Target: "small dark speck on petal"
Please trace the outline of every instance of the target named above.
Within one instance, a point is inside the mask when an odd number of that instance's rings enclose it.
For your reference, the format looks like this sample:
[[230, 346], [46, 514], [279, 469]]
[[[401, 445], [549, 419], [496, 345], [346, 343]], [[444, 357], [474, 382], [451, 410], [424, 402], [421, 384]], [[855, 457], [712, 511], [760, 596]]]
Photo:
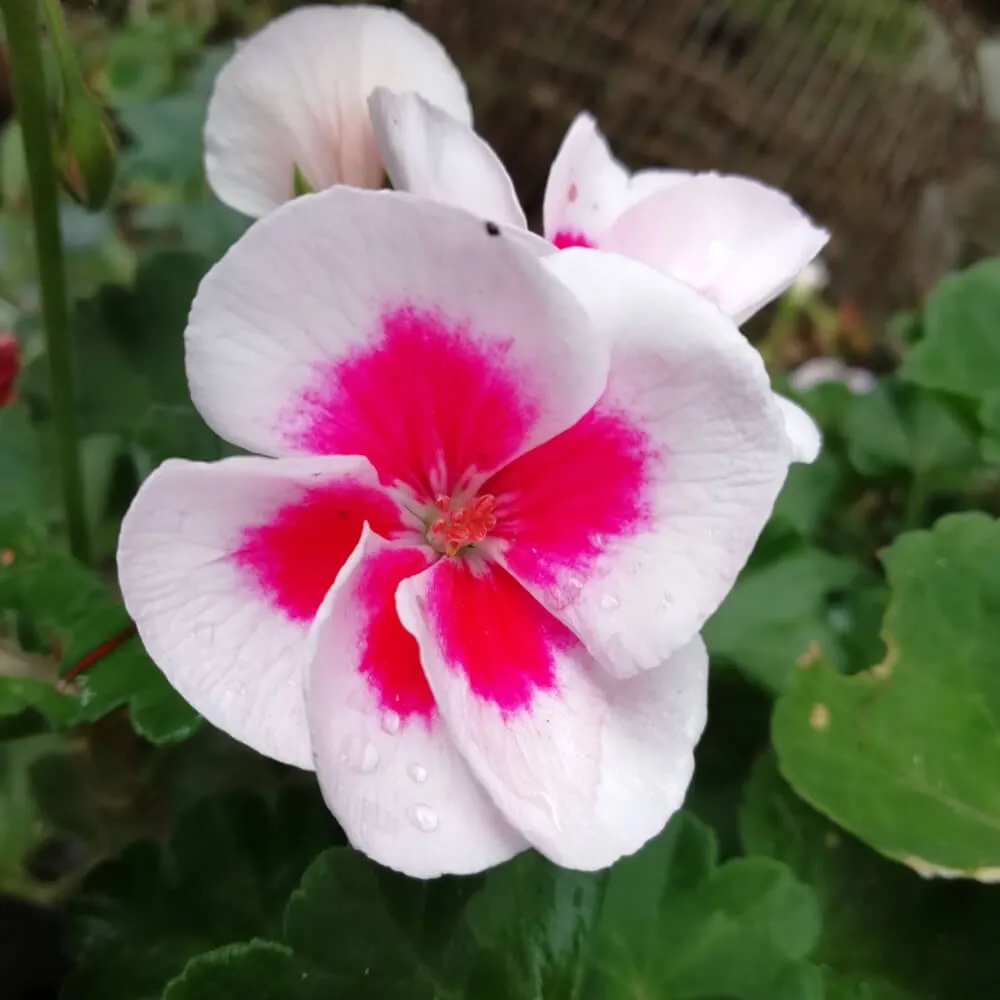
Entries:
[[491, 221], [487, 221], [485, 228], [488, 235], [492, 236], [496, 236], [500, 235], [500, 228], [496, 223]]

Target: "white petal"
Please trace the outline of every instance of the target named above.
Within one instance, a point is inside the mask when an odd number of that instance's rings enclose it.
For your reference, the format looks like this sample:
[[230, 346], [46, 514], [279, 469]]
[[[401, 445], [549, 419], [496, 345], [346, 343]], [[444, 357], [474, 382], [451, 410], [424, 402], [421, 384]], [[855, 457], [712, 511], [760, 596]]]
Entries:
[[469, 770], [439, 714], [421, 666], [417, 644], [401, 625], [395, 610], [395, 592], [401, 580], [426, 568], [435, 556], [424, 549], [388, 543], [368, 532], [328, 597], [313, 628], [307, 698], [316, 769], [325, 799], [353, 845], [380, 863], [416, 877], [473, 873], [500, 863], [527, 847], [526, 841], [510, 827]]
[[400, 193], [340, 187], [295, 199], [252, 227], [203, 281], [194, 302], [186, 335], [188, 377], [194, 402], [216, 432], [245, 448], [267, 454], [360, 454], [371, 460], [385, 483], [401, 483], [424, 497], [455, 492], [465, 476], [485, 475], [517, 454], [574, 423], [599, 395], [606, 379], [608, 349], [589, 331], [588, 318], [571, 294], [519, 245], [467, 212]]
[[813, 419], [802, 407], [781, 395], [775, 394], [775, 399], [781, 411], [784, 420], [786, 433], [790, 442], [794, 462], [811, 463], [819, 456], [822, 444], [822, 437], [819, 428]]
[[379, 488], [373, 469], [361, 458], [336, 458], [274, 460], [240, 456], [212, 464], [169, 460], [144, 482], [123, 521], [118, 549], [119, 578], [125, 604], [151, 657], [182, 696], [212, 724], [262, 753], [300, 767], [312, 766], [302, 692], [307, 657], [306, 640], [312, 619], [345, 560], [357, 544], [365, 521], [390, 535], [400, 528], [399, 513]]
[[580, 113], [572, 122], [550, 169], [543, 204], [543, 225], [545, 236], [559, 246], [603, 246], [604, 234], [625, 210], [652, 193], [670, 188], [691, 176], [688, 172], [664, 169], [642, 170], [633, 175], [613, 156], [607, 142], [590, 113]]
[[396, 189], [460, 207], [495, 222], [526, 229], [527, 223], [510, 178], [496, 154], [471, 128], [414, 93], [397, 94], [379, 87], [368, 100], [377, 144], [390, 179]]
[[581, 113], [575, 118], [567, 132], [550, 169], [543, 201], [543, 231], [548, 239], [567, 245], [585, 240], [593, 246], [621, 212], [626, 202], [629, 185], [628, 171], [613, 156], [593, 117], [587, 113]]
[[496, 496], [497, 525], [491, 536], [506, 567], [582, 639], [590, 652], [619, 677], [657, 666], [689, 642], [726, 597], [768, 519], [792, 458], [782, 418], [760, 357], [728, 317], [686, 285], [617, 255], [591, 250], [566, 250], [545, 260], [544, 267], [574, 290], [596, 327], [612, 343], [612, 365], [606, 393], [592, 411], [572, 429], [510, 464], [483, 487]]
[[383, 173], [368, 114], [367, 97], [378, 86], [419, 93], [465, 124], [472, 120], [463, 79], [438, 41], [400, 12], [374, 6], [305, 6], [283, 14], [241, 45], [216, 78], [205, 125], [205, 163], [208, 180], [218, 197], [233, 208], [251, 216], [262, 216], [293, 196], [296, 167], [315, 191], [339, 183], [370, 187], [379, 186]]
[[828, 234], [816, 226], [785, 194], [748, 178], [701, 174], [642, 199], [625, 212], [603, 236], [600, 246], [643, 262], [689, 284], [717, 303], [723, 310], [740, 324], [790, 286], [828, 241]]
[[660, 668], [624, 681], [611, 678], [601, 670], [573, 636], [498, 566], [451, 559], [401, 583], [397, 598], [400, 618], [419, 643], [423, 665], [441, 712], [459, 749], [504, 815], [539, 850], [559, 865], [586, 870], [602, 868], [635, 851], [659, 831], [682, 803], [693, 769], [693, 751], [706, 721], [707, 653], [697, 637]]

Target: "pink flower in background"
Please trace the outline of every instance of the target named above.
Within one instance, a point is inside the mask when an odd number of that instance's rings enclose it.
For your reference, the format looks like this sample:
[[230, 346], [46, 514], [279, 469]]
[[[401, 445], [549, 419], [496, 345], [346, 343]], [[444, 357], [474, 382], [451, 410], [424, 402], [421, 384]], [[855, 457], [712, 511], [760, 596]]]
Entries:
[[[655, 169], [630, 174], [614, 157], [591, 115], [583, 113], [572, 122], [550, 170], [543, 205], [543, 235], [555, 248], [588, 247], [622, 254], [687, 283], [712, 300], [737, 323], [743, 322], [789, 287], [819, 253], [829, 238], [783, 193], [746, 177]], [[375, 135], [390, 178], [396, 188], [466, 208], [513, 229], [526, 229], [526, 220], [508, 174], [492, 149], [466, 124], [414, 93], [395, 93], [380, 87], [369, 98]], [[778, 396], [797, 461], [812, 462], [821, 444], [818, 428], [803, 409]]]
[[0, 334], [0, 409], [15, 401], [15, 383], [20, 370], [20, 346], [17, 338], [13, 333], [4, 332]]
[[764, 367], [732, 321], [690, 287], [618, 255], [571, 250], [543, 257], [467, 211], [401, 194], [340, 187], [294, 200], [254, 225], [204, 280], [193, 305], [186, 337], [188, 377], [195, 405], [218, 434], [260, 456], [205, 463], [168, 461], [145, 482], [123, 523], [118, 560], [123, 595], [149, 653], [180, 692], [212, 723], [266, 755], [316, 771], [327, 802], [355, 846], [385, 864], [421, 877], [481, 870], [531, 845], [561, 865], [589, 870], [610, 864], [657, 833], [683, 800], [706, 713], [707, 657], [698, 632], [728, 592], [769, 515], [792, 457]]
[[338, 183], [367, 187], [379, 187], [385, 175], [372, 133], [366, 99], [377, 85], [419, 93], [465, 124], [471, 123], [471, 112], [463, 79], [438, 41], [398, 11], [372, 6], [305, 6], [280, 16], [241, 45], [216, 78], [204, 129], [206, 177], [218, 197], [234, 209], [254, 217], [262, 216], [296, 194], [296, 172], [313, 191]]

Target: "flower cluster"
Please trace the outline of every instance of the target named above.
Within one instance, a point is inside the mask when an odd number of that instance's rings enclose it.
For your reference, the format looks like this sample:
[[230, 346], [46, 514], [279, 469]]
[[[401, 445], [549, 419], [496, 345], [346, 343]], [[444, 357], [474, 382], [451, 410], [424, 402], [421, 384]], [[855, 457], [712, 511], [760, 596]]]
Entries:
[[[804, 413], [773, 394], [763, 364], [736, 325], [789, 287], [827, 239], [784, 195], [746, 178], [656, 170], [627, 173], [586, 113], [575, 119], [551, 168], [541, 237], [530, 233], [505, 169], [474, 131], [463, 81], [438, 43], [397, 11], [322, 7], [287, 13], [242, 45], [217, 80], [205, 127], [206, 173], [220, 199], [259, 219], [202, 281], [185, 334], [187, 373], [194, 403], [218, 434], [253, 454], [212, 463], [168, 461], [146, 480], [123, 524], [119, 550], [121, 589], [147, 649], [174, 685], [210, 722], [267, 755], [316, 772], [327, 802], [353, 844], [378, 861], [418, 877], [478, 871], [533, 846], [562, 866], [605, 867], [655, 835], [684, 799], [706, 713], [707, 656], [698, 632], [729, 591], [771, 511], [791, 461], [815, 458], [819, 435]], [[377, 191], [385, 173], [396, 191]]]

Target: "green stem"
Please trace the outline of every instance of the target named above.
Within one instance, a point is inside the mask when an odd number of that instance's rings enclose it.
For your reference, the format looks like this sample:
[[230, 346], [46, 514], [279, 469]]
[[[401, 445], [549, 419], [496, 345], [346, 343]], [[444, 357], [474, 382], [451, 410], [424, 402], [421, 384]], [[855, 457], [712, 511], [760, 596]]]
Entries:
[[74, 555], [83, 562], [89, 561], [89, 544], [76, 425], [68, 310], [61, 234], [59, 224], [59, 189], [53, 154], [42, 57], [39, 10], [34, 0], [0, 0], [7, 35], [15, 105], [22, 133], [29, 180], [40, 293], [46, 335], [52, 410], [61, 487], [70, 546]]

